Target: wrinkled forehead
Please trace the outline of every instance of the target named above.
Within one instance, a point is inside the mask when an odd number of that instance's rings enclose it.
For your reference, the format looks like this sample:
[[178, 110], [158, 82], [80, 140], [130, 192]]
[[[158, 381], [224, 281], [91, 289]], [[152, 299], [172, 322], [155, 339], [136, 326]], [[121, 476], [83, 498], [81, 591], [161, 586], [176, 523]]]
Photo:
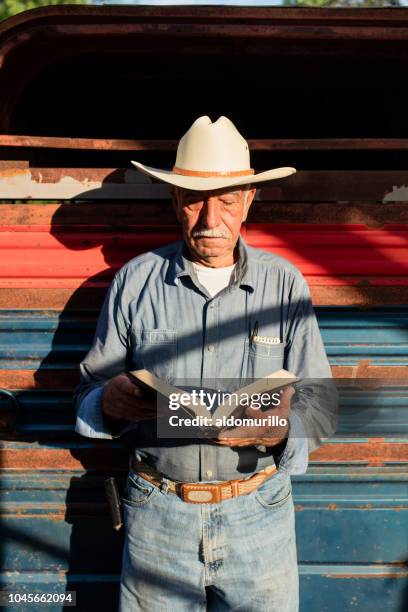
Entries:
[[248, 190], [250, 187], [248, 184], [243, 186], [235, 187], [228, 187], [214, 190], [202, 191], [203, 190], [198, 191], [190, 190], [183, 188], [179, 187], [175, 187], [175, 190], [177, 190], [182, 200], [187, 199], [195, 199], [193, 198], [201, 199], [213, 196], [232, 195], [230, 196], [241, 197], [244, 191]]

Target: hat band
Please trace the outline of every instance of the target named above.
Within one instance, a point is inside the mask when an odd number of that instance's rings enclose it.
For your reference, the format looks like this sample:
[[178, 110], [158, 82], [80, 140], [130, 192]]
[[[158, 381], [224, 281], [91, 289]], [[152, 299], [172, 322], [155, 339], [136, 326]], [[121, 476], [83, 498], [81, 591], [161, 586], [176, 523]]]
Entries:
[[214, 171], [200, 171], [183, 169], [178, 167], [174, 166], [172, 170], [175, 174], [183, 175], [188, 176], [194, 176], [206, 178], [209, 177], [230, 177], [249, 176], [254, 174], [254, 169], [251, 168], [247, 170], [233, 171], [218, 172]]

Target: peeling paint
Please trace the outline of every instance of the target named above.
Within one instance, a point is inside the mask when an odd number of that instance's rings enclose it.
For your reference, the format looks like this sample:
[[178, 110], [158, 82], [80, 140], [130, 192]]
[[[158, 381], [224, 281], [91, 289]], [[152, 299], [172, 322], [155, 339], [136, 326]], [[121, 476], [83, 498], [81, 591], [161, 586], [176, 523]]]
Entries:
[[377, 579], [407, 579], [407, 574], [401, 573], [390, 572], [388, 573], [374, 573], [365, 575], [360, 573], [352, 574], [332, 574], [328, 573], [324, 576], [331, 579], [348, 579], [355, 580], [364, 579], [362, 580], [368, 579], [372, 580]]
[[41, 172], [37, 172], [34, 176], [30, 170], [24, 170], [17, 169], [7, 170], [1, 169], [0, 174], [0, 197], [14, 199], [27, 199], [56, 198], [69, 199], [79, 195], [84, 192], [101, 189], [102, 183], [97, 181], [93, 181], [86, 178], [80, 181], [71, 176], [67, 175], [63, 177], [56, 183], [43, 183], [43, 178]]
[[393, 185], [391, 192], [386, 193], [383, 199], [383, 203], [399, 201], [400, 202], [408, 202], [408, 186], [404, 185], [399, 186]]

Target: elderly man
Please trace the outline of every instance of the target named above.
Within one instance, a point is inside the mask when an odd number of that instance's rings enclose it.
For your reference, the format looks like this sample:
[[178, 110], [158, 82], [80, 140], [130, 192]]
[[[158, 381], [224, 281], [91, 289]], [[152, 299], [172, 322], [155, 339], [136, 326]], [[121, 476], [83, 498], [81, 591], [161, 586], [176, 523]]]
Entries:
[[[256, 183], [285, 177], [296, 171], [292, 168], [279, 168], [255, 174], [250, 167], [248, 144], [225, 116], [212, 123], [208, 116], [197, 119], [179, 143], [176, 164], [170, 172], [132, 162], [141, 171], [173, 186], [173, 205], [183, 231], [183, 240], [133, 258], [115, 275], [101, 311], [92, 348], [81, 365], [81, 383], [77, 391], [77, 432], [85, 436], [111, 439], [132, 431], [133, 447], [126, 489], [122, 499], [126, 529], [120, 591], [120, 611], [244, 610], [262, 612], [295, 612], [298, 608], [298, 579], [293, 506], [290, 475], [306, 471], [309, 450], [317, 446], [322, 436], [332, 432], [332, 420], [313, 399], [289, 387], [282, 391], [280, 405], [263, 413], [284, 417], [277, 426], [257, 426], [221, 431], [215, 439], [170, 439], [157, 435], [155, 403], [128, 376], [127, 371], [144, 368], [168, 382], [192, 379], [219, 381], [262, 378], [283, 367], [302, 378], [331, 378], [331, 374], [312, 307], [308, 288], [299, 270], [283, 258], [247, 246], [239, 233], [254, 199]], [[305, 401], [312, 405], [313, 416], [308, 420]], [[255, 408], [248, 407], [245, 414], [254, 414]]]

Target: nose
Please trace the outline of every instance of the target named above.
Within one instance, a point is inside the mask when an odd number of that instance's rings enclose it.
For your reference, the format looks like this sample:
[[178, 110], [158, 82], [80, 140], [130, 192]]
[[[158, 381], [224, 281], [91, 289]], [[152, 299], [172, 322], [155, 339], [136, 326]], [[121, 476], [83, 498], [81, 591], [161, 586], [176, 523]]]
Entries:
[[201, 210], [201, 224], [208, 229], [213, 229], [220, 225], [221, 220], [220, 215], [219, 203], [216, 198], [208, 197], [204, 199], [204, 204]]

